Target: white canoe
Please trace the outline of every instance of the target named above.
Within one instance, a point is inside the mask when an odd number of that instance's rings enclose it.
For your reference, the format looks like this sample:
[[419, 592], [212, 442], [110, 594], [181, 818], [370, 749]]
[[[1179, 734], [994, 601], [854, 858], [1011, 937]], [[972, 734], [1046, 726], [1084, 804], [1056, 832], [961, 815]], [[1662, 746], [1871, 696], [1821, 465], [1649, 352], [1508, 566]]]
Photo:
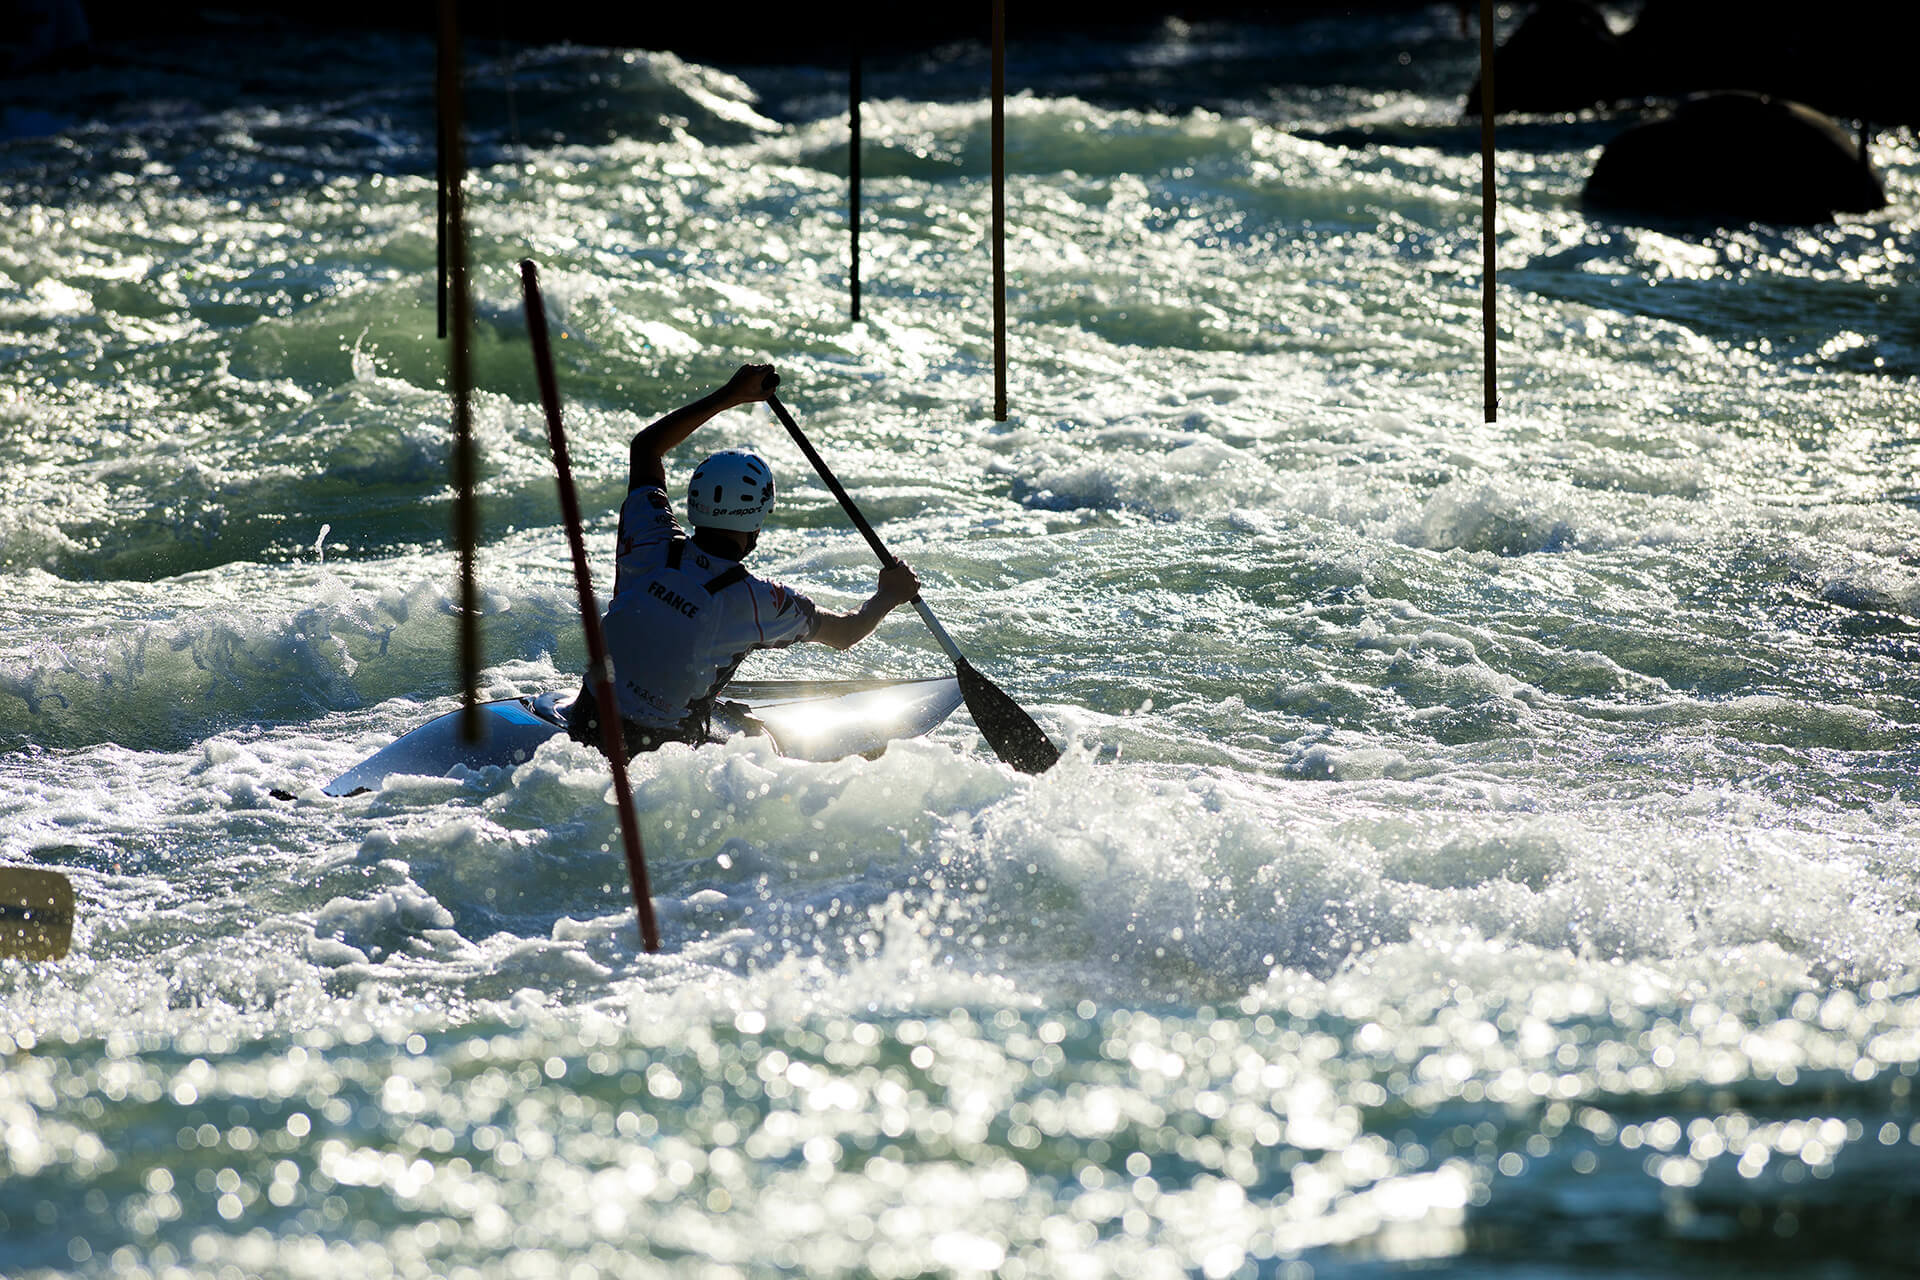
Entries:
[[[716, 741], [740, 734], [765, 734], [782, 755], [816, 761], [879, 753], [890, 741], [923, 735], [945, 720], [963, 701], [958, 680], [952, 676], [897, 680], [735, 682], [728, 686], [711, 719]], [[564, 731], [569, 694], [551, 693], [481, 704], [483, 733], [478, 743], [464, 740], [460, 711], [449, 712], [411, 731], [322, 787], [323, 793], [341, 797], [376, 788], [391, 775], [445, 776], [456, 768], [511, 767], [526, 761], [543, 742]]]

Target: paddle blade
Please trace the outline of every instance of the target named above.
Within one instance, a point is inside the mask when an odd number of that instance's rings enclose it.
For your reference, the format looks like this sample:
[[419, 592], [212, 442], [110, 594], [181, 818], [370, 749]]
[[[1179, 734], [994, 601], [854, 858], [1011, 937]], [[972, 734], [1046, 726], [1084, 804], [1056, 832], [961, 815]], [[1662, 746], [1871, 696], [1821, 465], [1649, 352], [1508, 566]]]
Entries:
[[74, 897], [70, 881], [59, 873], [34, 868], [0, 867], [0, 959], [9, 957], [37, 961], [63, 958], [69, 948], [74, 917]]
[[985, 739], [1003, 761], [1018, 770], [1032, 775], [1043, 772], [1058, 761], [1060, 753], [1027, 713], [963, 657], [955, 657], [956, 672], [966, 706]]

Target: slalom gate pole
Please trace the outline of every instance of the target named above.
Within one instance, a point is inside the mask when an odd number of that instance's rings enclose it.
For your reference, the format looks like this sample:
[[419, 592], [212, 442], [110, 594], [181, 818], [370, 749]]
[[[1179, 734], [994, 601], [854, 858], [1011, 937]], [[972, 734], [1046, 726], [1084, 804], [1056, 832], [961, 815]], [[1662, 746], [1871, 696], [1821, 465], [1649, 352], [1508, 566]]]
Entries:
[[1494, 0], [1480, 0], [1480, 48], [1482, 107], [1482, 209], [1484, 413], [1487, 424], [1497, 419], [1497, 356], [1495, 278], [1495, 176], [1496, 172], [1494, 67], [1495, 55], [1494, 21], [1496, 8]]
[[0, 959], [15, 958], [31, 962], [62, 959], [69, 951], [75, 918], [75, 899], [71, 882], [63, 873], [38, 867], [0, 865]]
[[644, 949], [651, 953], [660, 951], [660, 937], [651, 899], [650, 883], [626, 768], [627, 757], [615, 692], [613, 667], [605, 645], [583, 537], [581, 515], [570, 468], [547, 325], [534, 262], [529, 259], [521, 263], [524, 303], [571, 557], [589, 660], [587, 682], [595, 696], [602, 737], [602, 749], [610, 764], [625, 853]]
[[862, 145], [861, 114], [863, 94], [862, 83], [862, 55], [857, 37], [850, 51], [849, 86], [850, 114], [849, 159], [850, 287], [850, 319], [857, 324], [861, 318], [860, 270], [861, 266], [860, 234], [861, 226], [861, 165]]
[[442, 190], [446, 197], [443, 243], [450, 293], [448, 390], [452, 400], [452, 482], [454, 490], [454, 533], [458, 557], [459, 674], [463, 695], [461, 734], [466, 743], [479, 742], [485, 730], [477, 696], [481, 664], [476, 559], [478, 515], [475, 491], [477, 470], [471, 420], [471, 306], [464, 220], [464, 159], [459, 41], [454, 0], [440, 0], [438, 98], [442, 108], [440, 135], [444, 158]]
[[1005, 203], [1005, 0], [992, 0], [992, 110], [991, 114], [993, 283], [993, 307], [995, 388], [994, 417], [997, 422], [1008, 420], [1006, 332]]
[[443, 0], [441, 7], [442, 24], [438, 33], [436, 84], [435, 121], [436, 184], [437, 192], [436, 235], [437, 279], [437, 336], [444, 341], [448, 336], [448, 261], [447, 257], [448, 191], [447, 91], [449, 4]]

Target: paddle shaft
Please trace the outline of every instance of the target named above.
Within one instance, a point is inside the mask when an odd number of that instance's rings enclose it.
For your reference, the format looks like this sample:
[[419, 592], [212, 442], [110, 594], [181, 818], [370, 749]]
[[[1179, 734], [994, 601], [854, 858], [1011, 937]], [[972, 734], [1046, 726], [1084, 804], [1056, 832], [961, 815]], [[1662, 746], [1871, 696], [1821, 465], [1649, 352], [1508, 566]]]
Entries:
[[[846, 491], [802, 432], [786, 408], [776, 396], [769, 396], [768, 403], [815, 470], [836, 498], [852, 522], [868, 543], [885, 568], [890, 568], [898, 563]], [[963, 662], [965, 657], [923, 600], [917, 594], [910, 601], [937, 641], [954, 662]]]
[[572, 561], [589, 660], [588, 681], [593, 687], [602, 737], [602, 748], [610, 763], [625, 852], [643, 943], [648, 952], [660, 951], [659, 934], [651, 900], [650, 882], [626, 771], [627, 757], [615, 692], [613, 666], [607, 652], [582, 533], [582, 520], [570, 469], [547, 325], [534, 262], [529, 259], [521, 263], [526, 314]]

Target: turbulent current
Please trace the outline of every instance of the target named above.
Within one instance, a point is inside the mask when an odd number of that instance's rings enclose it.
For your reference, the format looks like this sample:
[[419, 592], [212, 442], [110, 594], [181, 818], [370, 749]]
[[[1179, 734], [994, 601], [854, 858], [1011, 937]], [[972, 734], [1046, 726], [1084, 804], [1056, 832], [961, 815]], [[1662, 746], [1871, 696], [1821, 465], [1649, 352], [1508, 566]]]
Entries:
[[[585, 661], [516, 270], [539, 263], [598, 585], [606, 591], [629, 437], [751, 360], [778, 364], [783, 398], [970, 657], [1066, 750], [1036, 778], [1000, 765], [965, 714], [870, 761], [790, 762], [754, 740], [640, 756], [632, 776], [666, 947], [641, 951], [604, 762], [563, 738], [516, 771], [405, 779], [343, 801], [319, 785], [458, 698], [446, 346], [437, 339], [431, 43], [236, 28], [9, 85], [0, 135], [0, 862], [64, 872], [80, 903], [64, 961], [0, 960], [0, 1274], [96, 1276], [1172, 1276], [1904, 1274], [1918, 1255], [1920, 1056], [1920, 527], [1912, 470], [1920, 401], [1919, 153], [1908, 134], [1875, 145], [1893, 206], [1816, 228], [1639, 226], [1583, 212], [1579, 188], [1617, 120], [1503, 123], [1498, 184], [1499, 421], [1482, 421], [1478, 132], [1457, 122], [1474, 48], [1446, 7], [1285, 27], [1171, 26], [1134, 40], [1015, 45], [1007, 110], [1009, 418], [994, 421], [987, 62], [972, 46], [867, 67], [860, 323], [849, 321], [845, 67], [708, 67], [661, 52], [472, 46], [467, 67], [484, 694], [574, 685]], [[873, 589], [873, 557], [769, 414], [735, 411], [670, 459], [676, 478], [708, 448], [751, 446], [773, 461], [782, 492], [756, 566], [842, 610]], [[947, 659], [909, 610], [847, 654], [809, 645], [749, 660], [753, 678], [940, 674]]]

